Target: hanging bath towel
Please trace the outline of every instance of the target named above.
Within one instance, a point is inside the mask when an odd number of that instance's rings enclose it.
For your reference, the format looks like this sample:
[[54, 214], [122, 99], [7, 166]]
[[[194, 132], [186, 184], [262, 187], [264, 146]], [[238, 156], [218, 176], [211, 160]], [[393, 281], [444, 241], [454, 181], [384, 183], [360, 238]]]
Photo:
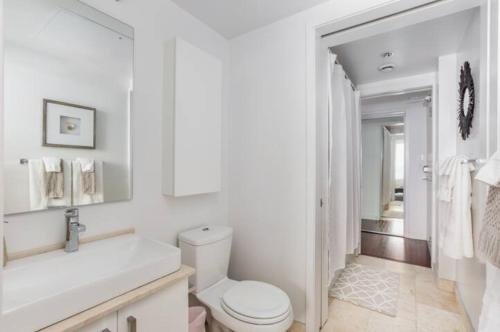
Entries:
[[457, 156], [450, 158], [443, 162], [440, 168], [440, 189], [439, 196], [441, 209], [445, 212], [440, 222], [440, 233], [439, 244], [445, 255], [454, 259], [460, 259], [464, 257], [473, 257], [473, 243], [471, 214], [472, 192], [472, 185], [470, 172], [475, 168], [469, 163], [464, 163], [465, 156]]
[[476, 176], [476, 179], [489, 185], [488, 194], [485, 210], [483, 224], [480, 234], [478, 249], [481, 253], [483, 257], [489, 261], [493, 265], [500, 268], [500, 182], [500, 153], [498, 150], [481, 169]]

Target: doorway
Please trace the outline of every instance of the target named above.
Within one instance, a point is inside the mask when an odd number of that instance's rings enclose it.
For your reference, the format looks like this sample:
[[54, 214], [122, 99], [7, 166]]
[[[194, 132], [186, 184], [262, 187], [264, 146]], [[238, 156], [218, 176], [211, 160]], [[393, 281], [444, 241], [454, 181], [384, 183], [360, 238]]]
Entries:
[[362, 193], [361, 208], [361, 228], [362, 232], [404, 237], [405, 173], [405, 126], [403, 116], [393, 118], [362, 119], [361, 133], [362, 139], [362, 178], [361, 189]]
[[[429, 111], [420, 113], [427, 116], [426, 121], [426, 130], [430, 131], [430, 140], [424, 139], [419, 143], [429, 148], [424, 155], [416, 156], [412, 154], [408, 148], [407, 133], [416, 129], [407, 123], [407, 107], [402, 111], [388, 108], [381, 110], [379, 115], [390, 115], [396, 113], [404, 116], [403, 129], [405, 134], [403, 142], [399, 142], [399, 148], [405, 156], [405, 162], [400, 162], [404, 170], [403, 175], [399, 174], [397, 181], [395, 174], [390, 172], [385, 178], [394, 181], [386, 186], [386, 192], [381, 189], [384, 185], [383, 176], [379, 178], [381, 190], [378, 201], [378, 214], [373, 215], [374, 220], [381, 220], [385, 218], [401, 219], [402, 224], [402, 234], [383, 234], [389, 233], [386, 229], [377, 233], [372, 231], [368, 233], [383, 236], [389, 236], [394, 239], [423, 241], [425, 249], [432, 255], [432, 259], [437, 259], [435, 242], [437, 222], [436, 203], [436, 186], [437, 166], [435, 162], [437, 150], [437, 116], [433, 116], [432, 112], [437, 110], [437, 64], [439, 56], [449, 53], [457, 52], [458, 46], [450, 46], [453, 41], [449, 34], [440, 36], [435, 33], [427, 33], [418, 41], [424, 43], [430, 41], [435, 42], [441, 46], [448, 45], [450, 49], [433, 49], [419, 44], [420, 50], [430, 51], [434, 62], [431, 70], [416, 70], [414, 66], [411, 72], [399, 76], [404, 70], [392, 68], [388, 70], [391, 74], [380, 80], [370, 80], [359, 76], [355, 73], [361, 68], [367, 68], [377, 75], [377, 71], [382, 72], [387, 68], [381, 64], [390, 64], [386, 56], [390, 57], [394, 55], [391, 49], [379, 50], [375, 48], [384, 44], [378, 41], [365, 42], [367, 38], [404, 29], [418, 24], [429, 25], [436, 22], [429, 21], [441, 19], [458, 22], [469, 22], [470, 17], [478, 14], [470, 12], [466, 13], [469, 9], [477, 10], [478, 3], [469, 6], [464, 2], [459, 2], [463, 6], [457, 11], [458, 6], [451, 9], [436, 3], [432, 5], [431, 15], [424, 15], [425, 10], [419, 8], [418, 13], [407, 12], [397, 18], [391, 17], [387, 20], [393, 23], [371, 21], [366, 27], [362, 24], [355, 25], [352, 29], [343, 25], [339, 33], [325, 34], [319, 45], [327, 48], [338, 56], [337, 60], [360, 93], [362, 102], [365, 97], [378, 97], [383, 95], [400, 96], [407, 96], [413, 92], [420, 92], [425, 91], [431, 99], [420, 102], [430, 104]], [[350, 43], [365, 43], [364, 51], [357, 51], [356, 56], [371, 53], [375, 56], [379, 56], [378, 60], [363, 61], [355, 57], [346, 56], [334, 48]], [[426, 195], [423, 200], [417, 200], [420, 205], [413, 209], [408, 206], [412, 194], [408, 183], [418, 181], [420, 185], [419, 189], [425, 191]], [[325, 311], [325, 291], [330, 287], [323, 277], [321, 285], [323, 293], [321, 323], [326, 321], [324, 316], [328, 314], [328, 304]], [[408, 168], [420, 167], [420, 177], [409, 177]], [[322, 115], [318, 113], [318, 136], [321, 137]], [[317, 59], [317, 69], [329, 60], [320, 59], [326, 52]], [[409, 215], [420, 215], [420, 222], [412, 223]], [[408, 45], [412, 39], [404, 36], [398, 40]], [[417, 59], [414, 51], [410, 56], [404, 59], [409, 61]], [[318, 188], [321, 197], [329, 190]], [[320, 155], [324, 146], [319, 142], [317, 147]], [[318, 165], [319, 179], [323, 173], [322, 166]], [[361, 241], [359, 250], [362, 254], [365, 242]], [[383, 170], [383, 154], [380, 154], [380, 163]], [[316, 84], [329, 78], [319, 77]], [[372, 66], [377, 61], [381, 63], [379, 68]], [[318, 215], [325, 216], [324, 210], [319, 210]], [[459, 16], [463, 15], [462, 19], [452, 18], [455, 14]], [[348, 65], [350, 60], [354, 60], [355, 66]], [[321, 156], [317, 156], [318, 164], [322, 161]], [[322, 272], [324, 272], [323, 266], [328, 260], [323, 259]], [[447, 29], [435, 29], [442, 33]], [[322, 237], [323, 244], [328, 240]], [[363, 168], [365, 161], [363, 156]], [[322, 251], [324, 259], [325, 251]], [[320, 97], [323, 92], [319, 91]], [[318, 106], [319, 111], [322, 105]], [[453, 29], [449, 31], [459, 31]], [[388, 38], [394, 40], [398, 38]], [[414, 234], [419, 234], [414, 238]], [[462, 39], [461, 35], [458, 40]]]

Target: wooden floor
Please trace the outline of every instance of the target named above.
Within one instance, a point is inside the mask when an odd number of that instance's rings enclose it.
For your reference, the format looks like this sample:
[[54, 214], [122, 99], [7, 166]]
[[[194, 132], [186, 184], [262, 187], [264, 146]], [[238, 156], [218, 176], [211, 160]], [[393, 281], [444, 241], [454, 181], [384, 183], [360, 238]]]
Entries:
[[427, 267], [431, 267], [431, 260], [429, 251], [427, 241], [411, 239], [395, 236], [371, 233], [366, 232], [362, 232], [361, 240], [362, 238], [361, 253], [364, 255], [376, 257], [393, 260], [415, 265]]
[[404, 221], [401, 219], [387, 219], [379, 220], [363, 219], [361, 227], [362, 231], [376, 233], [388, 234], [398, 236], [404, 236]]

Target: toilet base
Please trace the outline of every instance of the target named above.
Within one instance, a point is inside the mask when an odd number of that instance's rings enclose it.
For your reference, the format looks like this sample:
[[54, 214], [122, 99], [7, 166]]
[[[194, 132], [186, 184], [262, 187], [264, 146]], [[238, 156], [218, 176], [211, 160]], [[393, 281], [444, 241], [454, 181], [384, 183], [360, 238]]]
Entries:
[[207, 323], [208, 327], [207, 332], [235, 332], [226, 327], [215, 319], [213, 317], [210, 313], [207, 316]]

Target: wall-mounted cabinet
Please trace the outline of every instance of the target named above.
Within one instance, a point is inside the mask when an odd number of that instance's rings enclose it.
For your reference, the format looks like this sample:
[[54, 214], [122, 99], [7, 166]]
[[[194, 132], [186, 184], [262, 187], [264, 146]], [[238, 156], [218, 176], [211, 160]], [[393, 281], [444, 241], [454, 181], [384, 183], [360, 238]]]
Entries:
[[222, 79], [222, 64], [219, 59], [180, 39], [176, 38], [165, 45], [164, 52], [164, 85], [163, 89], [162, 150], [163, 155], [162, 162], [162, 190], [164, 195], [175, 196], [184, 196], [217, 192], [221, 190], [221, 139]]

